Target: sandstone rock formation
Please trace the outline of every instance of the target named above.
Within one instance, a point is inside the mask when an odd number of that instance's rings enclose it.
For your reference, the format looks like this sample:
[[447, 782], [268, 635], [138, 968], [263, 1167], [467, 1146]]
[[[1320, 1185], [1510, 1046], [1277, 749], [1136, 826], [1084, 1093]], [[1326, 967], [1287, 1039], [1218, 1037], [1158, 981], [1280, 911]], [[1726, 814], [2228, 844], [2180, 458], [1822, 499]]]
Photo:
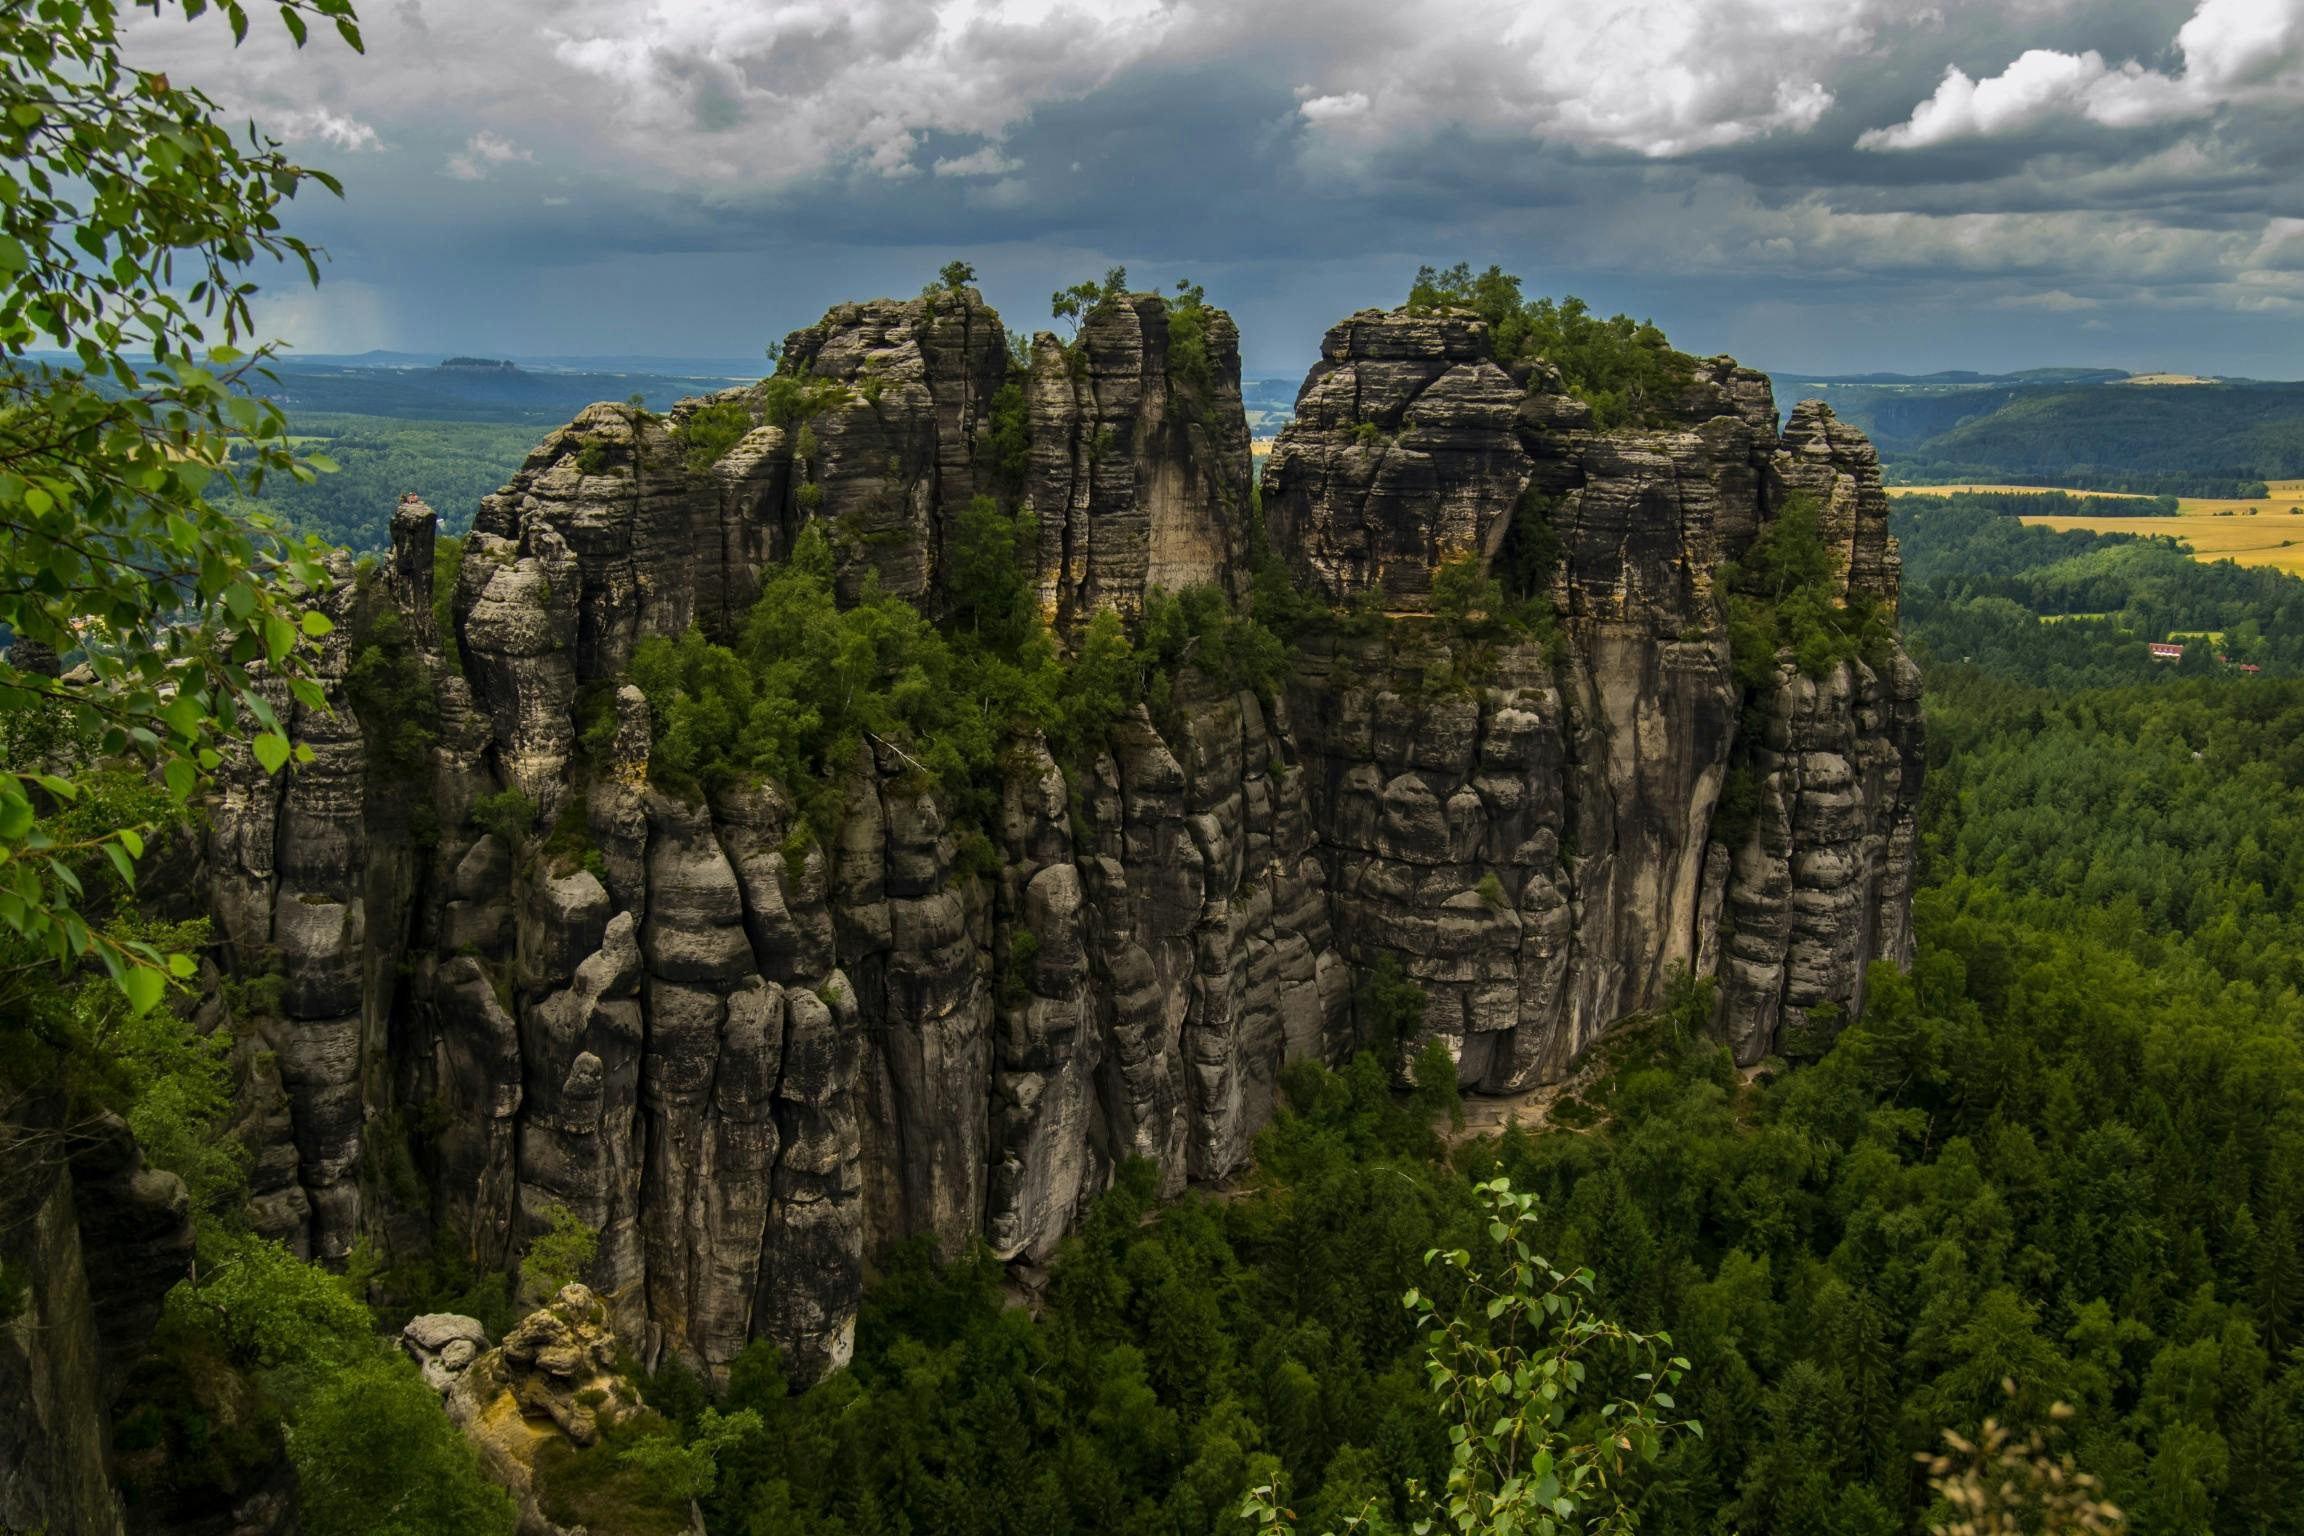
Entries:
[[[277, 979], [278, 1002], [244, 1026], [277, 1060], [277, 1086], [249, 1099], [263, 1228], [329, 1258], [362, 1233], [419, 1245], [440, 1225], [485, 1266], [509, 1266], [558, 1206], [601, 1232], [591, 1284], [634, 1355], [722, 1369], [751, 1338], [772, 1338], [804, 1375], [846, 1360], [867, 1253], [899, 1238], [1041, 1262], [1122, 1159], [1152, 1159], [1167, 1190], [1241, 1169], [1283, 1064], [1352, 1047], [1354, 970], [1390, 954], [1427, 990], [1424, 1036], [1447, 1040], [1469, 1085], [1501, 1092], [1559, 1076], [1612, 1020], [1659, 1003], [1676, 968], [1719, 979], [1720, 1030], [1748, 1061], [1860, 1007], [1864, 963], [1903, 955], [1919, 753], [1916, 676], [1901, 657], [1743, 693], [1731, 668], [1714, 578], [1798, 490], [1816, 498], [1850, 590], [1892, 603], [1897, 570], [1870, 448], [1820, 407], [1800, 406], [1780, 433], [1764, 378], [1715, 359], [1661, 425], [1605, 433], [1545, 367], [1499, 368], [1472, 317], [1362, 313], [1332, 331], [1266, 474], [1265, 516], [1306, 591], [1421, 614], [1443, 560], [1504, 557], [1541, 528], [1562, 553], [1546, 579], [1563, 640], [1462, 654], [1429, 624], [1306, 637], [1290, 684], [1265, 698], [1181, 673], [1172, 710], [1126, 718], [1094, 760], [1059, 765], [1037, 740], [1014, 743], [991, 825], [963, 828], [893, 745], [859, 751], [836, 834], [819, 838], [772, 782], [682, 800], [650, 781], [650, 703], [625, 675], [643, 637], [730, 629], [811, 519], [830, 531], [844, 593], [867, 583], [941, 609], [955, 519], [979, 495], [1021, 500], [1038, 518], [1037, 592], [1059, 632], [1183, 583], [1246, 593], [1251, 557], [1248, 447], [1230, 319], [1137, 295], [1092, 310], [1071, 346], [1045, 335], [1012, 360], [997, 315], [969, 291], [842, 307], [788, 341], [779, 378], [656, 415], [602, 404], [548, 438], [476, 519], [438, 632], [431, 511], [411, 501], [393, 513], [393, 559], [338, 594], [323, 676], [341, 699], [353, 649], [392, 617], [437, 717], [424, 764], [389, 769], [348, 708], [291, 717], [316, 760], [286, 780], [231, 772], [213, 808], [206, 879], [233, 970]], [[1756, 810], [1733, 848], [1712, 834], [1722, 788], [1736, 774]], [[536, 837], [473, 811], [515, 789], [535, 811]], [[699, 423], [738, 414], [739, 435], [716, 457], [694, 451]], [[419, 1170], [417, 1202], [366, 1173], [391, 1164]]]
[[0, 1399], [10, 1410], [0, 1417], [0, 1529], [52, 1532], [56, 1536], [111, 1536], [123, 1529], [123, 1514], [108, 1458], [110, 1410], [131, 1365], [143, 1352], [168, 1289], [191, 1269], [192, 1237], [186, 1191], [176, 1175], [146, 1167], [128, 1127], [115, 1116], [75, 1117], [58, 1095], [29, 1095], [14, 1102], [0, 1122], [0, 1141], [16, 1174], [0, 1192], [0, 1308]]
[[[1339, 603], [1367, 594], [1395, 613], [1429, 610], [1433, 568], [1468, 551], [1495, 558], [1517, 519], [1541, 520], [1560, 552], [1547, 591], [1571, 638], [1557, 662], [1533, 646], [1504, 646], [1476, 687], [1433, 690], [1431, 653], [1339, 638], [1307, 649], [1290, 693], [1317, 773], [1320, 841], [1348, 958], [1364, 964], [1390, 953], [1428, 992], [1427, 1030], [1452, 1042], [1466, 1085], [1506, 1092], [1560, 1076], [1608, 1022], [1657, 1003], [1674, 968], [1719, 979], [1719, 1026], [1742, 1062], [1755, 1062], [1814, 1009], [1843, 1018], [1860, 1008], [1864, 968], [1874, 958], [1907, 959], [1911, 843], [1921, 768], [1918, 672], [1897, 652], [1878, 671], [1857, 660], [1816, 681], [1783, 666], [1775, 686], [1746, 702], [1731, 670], [1713, 578], [1796, 493], [1813, 497], [1845, 590], [1893, 607], [1898, 565], [1874, 450], [1818, 401], [1798, 405], [1779, 435], [1767, 380], [1723, 357], [1703, 362], [1664, 419], [1644, 428], [1594, 432], [1589, 411], [1541, 367], [1514, 378], [1493, 360], [1473, 316], [1364, 312], [1333, 328], [1265, 473], [1265, 516], [1301, 580]], [[1761, 812], [1739, 847], [1712, 838], [1713, 814], [1731, 772], [1750, 774]]]
[[485, 1330], [476, 1319], [453, 1314], [429, 1314], [412, 1319], [402, 1330], [401, 1345], [419, 1364], [427, 1382], [443, 1395], [448, 1415], [474, 1443], [489, 1474], [511, 1491], [519, 1505], [523, 1536], [551, 1536], [559, 1530], [538, 1505], [534, 1475], [540, 1448], [560, 1437], [579, 1448], [597, 1444], [603, 1431], [640, 1413], [642, 1405], [628, 1376], [617, 1368], [618, 1344], [606, 1307], [586, 1286], [573, 1283], [514, 1327], [498, 1348], [488, 1349]]

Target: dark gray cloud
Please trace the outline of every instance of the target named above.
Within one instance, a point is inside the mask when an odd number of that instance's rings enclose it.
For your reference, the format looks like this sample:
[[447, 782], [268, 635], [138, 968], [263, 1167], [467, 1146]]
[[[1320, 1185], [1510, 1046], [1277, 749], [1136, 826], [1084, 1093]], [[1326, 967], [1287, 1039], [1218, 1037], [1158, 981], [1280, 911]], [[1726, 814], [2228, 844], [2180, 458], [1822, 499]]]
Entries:
[[1546, 290], [1653, 315], [1686, 345], [1814, 370], [2093, 362], [2265, 376], [2304, 372], [2304, 0], [1631, 0], [1613, 5], [1445, 0], [508, 0], [372, 0], [364, 60], [318, 40], [300, 56], [275, 37], [233, 51], [221, 26], [143, 23], [137, 46], [345, 176], [347, 202], [297, 210], [335, 257], [322, 292], [278, 291], [268, 318], [305, 347], [743, 355], [844, 297], [913, 290], [949, 256], [970, 258], [1013, 325], [1043, 324], [1049, 289], [1121, 262], [1141, 284], [1194, 276], [1241, 318], [1253, 371], [1300, 370], [1327, 324], [1357, 306], [1396, 301], [1419, 261], [1501, 261]]

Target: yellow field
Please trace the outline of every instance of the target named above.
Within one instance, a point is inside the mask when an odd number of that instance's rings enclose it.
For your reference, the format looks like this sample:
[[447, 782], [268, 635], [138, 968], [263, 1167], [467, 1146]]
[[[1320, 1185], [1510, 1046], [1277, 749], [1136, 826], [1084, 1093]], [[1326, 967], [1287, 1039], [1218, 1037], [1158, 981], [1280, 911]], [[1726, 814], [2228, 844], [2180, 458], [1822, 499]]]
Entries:
[[[2021, 521], [2062, 531], [2074, 529], [2177, 537], [2189, 544], [2195, 557], [2206, 562], [2229, 558], [2242, 565], [2274, 567], [2304, 576], [2304, 478], [2268, 482], [2269, 496], [2261, 500], [2179, 498], [2180, 514], [2174, 517], [2116, 518], [2077, 516], [2025, 516]], [[1945, 494], [1955, 491], [2034, 492], [2047, 488], [1974, 484], [1921, 487], [1889, 487], [1890, 495]], [[2114, 494], [2073, 490], [2072, 495]]]

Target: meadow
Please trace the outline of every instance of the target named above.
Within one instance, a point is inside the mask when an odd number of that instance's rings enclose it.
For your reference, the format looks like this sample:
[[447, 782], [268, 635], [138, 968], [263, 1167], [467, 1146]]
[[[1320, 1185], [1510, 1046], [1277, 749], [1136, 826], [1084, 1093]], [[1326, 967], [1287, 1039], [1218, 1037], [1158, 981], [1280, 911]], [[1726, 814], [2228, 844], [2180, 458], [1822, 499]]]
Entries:
[[[2179, 514], [2172, 517], [2130, 518], [2096, 516], [2025, 516], [2022, 523], [2061, 532], [2075, 530], [2182, 539], [2196, 560], [2207, 562], [2229, 559], [2237, 563], [2304, 574], [2304, 478], [2268, 481], [2269, 495], [2261, 499], [2181, 497]], [[1891, 496], [1945, 495], [1957, 492], [2044, 493], [2050, 488], [1975, 483], [1937, 486], [1889, 487]], [[2110, 493], [2086, 492], [2104, 498]]]

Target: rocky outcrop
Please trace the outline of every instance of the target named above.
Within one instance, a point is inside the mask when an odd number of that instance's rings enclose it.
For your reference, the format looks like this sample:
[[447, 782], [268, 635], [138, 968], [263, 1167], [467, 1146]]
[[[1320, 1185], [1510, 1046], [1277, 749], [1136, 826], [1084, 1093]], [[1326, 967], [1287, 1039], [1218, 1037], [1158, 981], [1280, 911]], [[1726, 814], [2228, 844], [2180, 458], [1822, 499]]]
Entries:
[[598, 1444], [604, 1431], [639, 1414], [643, 1406], [630, 1375], [619, 1366], [619, 1343], [606, 1306], [585, 1285], [571, 1284], [512, 1328], [498, 1348], [488, 1349], [485, 1328], [473, 1317], [431, 1313], [413, 1319], [402, 1329], [401, 1348], [416, 1360], [427, 1382], [442, 1394], [448, 1416], [477, 1447], [484, 1469], [515, 1496], [523, 1536], [560, 1536], [561, 1528], [546, 1516], [538, 1500], [537, 1470], [540, 1451], [557, 1440], [580, 1449]]
[[56, 1097], [28, 1096], [11, 1105], [0, 1132], [11, 1175], [0, 1198], [0, 1398], [11, 1410], [0, 1418], [0, 1528], [79, 1536], [111, 1536], [123, 1529], [123, 1512], [110, 1467], [108, 1416], [130, 1367], [142, 1354], [169, 1288], [191, 1270], [192, 1238], [186, 1189], [175, 1175], [146, 1167], [127, 1125], [110, 1114], [82, 1115]]
[[[1744, 1060], [1799, 1043], [1860, 1008], [1864, 963], [1902, 955], [1919, 756], [1916, 678], [1899, 655], [1746, 689], [1732, 667], [1715, 577], [1798, 492], [1812, 497], [1851, 594], [1892, 604], [1897, 566], [1869, 446], [1815, 406], [1779, 430], [1764, 378], [1713, 359], [1651, 425], [1604, 432], [1546, 365], [1499, 366], [1473, 317], [1362, 313], [1334, 330], [1265, 475], [1265, 515], [1302, 588], [1369, 615], [1304, 638], [1287, 685], [1261, 697], [1181, 668], [1159, 712], [1136, 707], [1095, 754], [1059, 765], [1036, 738], [1009, 743], [994, 812], [963, 826], [898, 744], [869, 741], [837, 785], [845, 810], [815, 827], [772, 782], [677, 797], [650, 779], [651, 703], [627, 677], [643, 638], [730, 630], [806, 526], [827, 531], [844, 593], [875, 584], [935, 611], [948, 601], [956, 527], [985, 495], [1035, 513], [1039, 600], [1060, 635], [1099, 613], [1138, 614], [1154, 587], [1248, 588], [1249, 468], [1231, 320], [1144, 294], [1093, 306], [1071, 345], [1044, 335], [1013, 360], [998, 319], [971, 290], [839, 308], [786, 343], [778, 377], [657, 415], [597, 405], [548, 439], [474, 521], [441, 633], [433, 618], [433, 516], [418, 502], [394, 512], [392, 561], [342, 595], [322, 678], [341, 700], [353, 651], [390, 616], [432, 706], [427, 766], [389, 771], [348, 710], [291, 716], [315, 761], [285, 781], [234, 771], [212, 811], [208, 881], [233, 969], [278, 983], [253, 1023], [279, 1084], [249, 1100], [264, 1228], [332, 1258], [364, 1231], [395, 1248], [446, 1230], [484, 1267], [509, 1267], [561, 1207], [601, 1233], [589, 1283], [635, 1357], [719, 1369], [763, 1336], [803, 1375], [846, 1361], [868, 1254], [895, 1240], [1039, 1265], [1124, 1159], [1150, 1159], [1167, 1191], [1241, 1170], [1285, 1064], [1351, 1048], [1355, 970], [1391, 955], [1427, 993], [1421, 1040], [1447, 1040], [1468, 1085], [1503, 1092], [1561, 1076], [1613, 1020], [1660, 1003], [1678, 972], [1718, 980], [1719, 1028]], [[1430, 620], [1435, 570], [1465, 558], [1528, 585], [1560, 618], [1550, 643], [1462, 635]], [[405, 1143], [422, 1178], [420, 1214], [377, 1173]], [[1731, 837], [1715, 821], [1729, 787], [1741, 810]]]
[[1200, 306], [1178, 312], [1156, 295], [1133, 295], [1091, 308], [1071, 348], [1044, 334], [1035, 342], [1030, 375], [1028, 501], [1039, 519], [1041, 595], [1049, 615], [1066, 626], [1098, 610], [1135, 613], [1148, 589], [1216, 585], [1235, 595], [1246, 564], [1244, 509], [1251, 476], [1251, 447], [1239, 390], [1238, 331], [1227, 314]]
[[[1893, 609], [1898, 563], [1873, 449], [1818, 401], [1800, 404], [1779, 434], [1767, 380], [1725, 358], [1697, 362], [1683, 394], [1642, 428], [1602, 431], [1544, 364], [1499, 367], [1471, 315], [1362, 312], [1332, 330], [1265, 473], [1265, 514], [1300, 579], [1338, 603], [1372, 599], [1396, 614], [1429, 613], [1435, 567], [1468, 554], [1508, 567], [1521, 550], [1558, 551], [1535, 579], [1564, 628], [1563, 646], [1478, 644], [1414, 622], [1385, 642], [1328, 641], [1307, 650], [1291, 690], [1321, 782], [1319, 830], [1347, 955], [1361, 965], [1392, 955], [1428, 993], [1425, 1033], [1449, 1041], [1466, 1085], [1506, 1092], [1560, 1076], [1610, 1021], [1659, 1004], [1675, 971], [1718, 978], [1718, 1025], [1743, 1062], [1806, 1039], [1807, 1020], [1853, 1016], [1870, 960], [1907, 958], [1911, 847], [1921, 768], [1917, 670], [1897, 651], [1811, 679], [1788, 667], [1749, 699], [1733, 670], [1713, 580], [1795, 496], [1811, 497], [1844, 594]], [[1760, 811], [1727, 847], [1713, 823], [1731, 774]]]

